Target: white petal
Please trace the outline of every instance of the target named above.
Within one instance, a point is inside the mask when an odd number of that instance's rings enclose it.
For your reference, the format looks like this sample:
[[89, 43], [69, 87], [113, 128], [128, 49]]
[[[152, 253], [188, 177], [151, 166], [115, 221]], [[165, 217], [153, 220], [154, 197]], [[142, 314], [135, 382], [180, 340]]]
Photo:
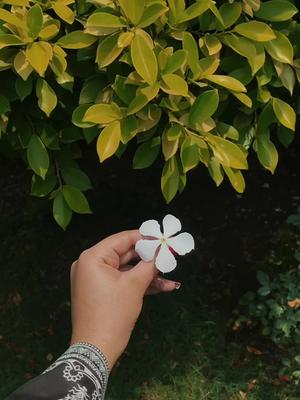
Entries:
[[135, 250], [140, 257], [143, 261], [148, 262], [154, 259], [156, 251], [158, 248], [161, 242], [160, 240], [144, 240], [142, 239], [137, 242], [135, 246]]
[[163, 227], [164, 237], [168, 238], [169, 237], [175, 234], [181, 230], [182, 228], [182, 226], [180, 220], [175, 217], [174, 216], [169, 214], [170, 215], [166, 215], [163, 220]]
[[184, 232], [174, 237], [167, 239], [167, 243], [176, 253], [180, 255], [184, 255], [188, 253], [194, 249], [195, 248], [195, 244], [193, 236], [191, 234]]
[[171, 252], [166, 244], [167, 243], [162, 244], [155, 262], [155, 264], [158, 270], [164, 273], [170, 272], [176, 268], [177, 262], [174, 256]]
[[150, 220], [143, 222], [139, 229], [140, 234], [143, 236], [148, 236], [152, 237], [161, 238], [162, 236], [161, 230], [158, 221], [154, 220]]

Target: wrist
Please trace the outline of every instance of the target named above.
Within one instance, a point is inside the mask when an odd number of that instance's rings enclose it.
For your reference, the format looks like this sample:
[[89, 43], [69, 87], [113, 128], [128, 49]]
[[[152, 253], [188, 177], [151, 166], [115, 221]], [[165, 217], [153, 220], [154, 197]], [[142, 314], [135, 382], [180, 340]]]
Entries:
[[111, 371], [116, 362], [119, 357], [115, 353], [115, 352], [112, 347], [107, 341], [99, 339], [99, 337], [96, 338], [92, 336], [86, 335], [72, 335], [71, 342], [70, 340], [70, 345], [79, 344], [86, 344], [96, 348], [102, 355], [107, 367], [109, 373]]

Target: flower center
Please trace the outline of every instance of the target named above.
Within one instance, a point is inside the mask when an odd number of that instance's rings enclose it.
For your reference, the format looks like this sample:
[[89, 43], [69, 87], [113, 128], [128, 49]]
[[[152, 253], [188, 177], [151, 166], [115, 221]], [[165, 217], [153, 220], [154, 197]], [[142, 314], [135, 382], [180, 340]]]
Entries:
[[163, 236], [160, 240], [162, 244], [165, 243], [167, 243], [167, 238]]

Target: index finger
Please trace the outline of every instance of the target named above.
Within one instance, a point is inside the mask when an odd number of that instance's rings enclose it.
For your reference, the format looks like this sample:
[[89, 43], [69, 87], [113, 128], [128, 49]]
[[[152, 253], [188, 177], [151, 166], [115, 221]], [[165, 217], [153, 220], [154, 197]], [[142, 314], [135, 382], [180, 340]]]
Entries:
[[142, 238], [142, 237], [138, 230], [127, 230], [129, 231], [124, 231], [110, 236], [101, 241], [89, 249], [95, 251], [96, 255], [104, 252], [114, 252], [120, 257], [127, 253], [130, 250], [135, 247], [136, 242]]

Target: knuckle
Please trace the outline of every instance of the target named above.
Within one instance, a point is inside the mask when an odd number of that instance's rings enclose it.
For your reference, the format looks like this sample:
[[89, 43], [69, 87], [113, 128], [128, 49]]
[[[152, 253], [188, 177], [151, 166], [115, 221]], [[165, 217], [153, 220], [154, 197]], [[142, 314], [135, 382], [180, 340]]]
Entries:
[[84, 265], [90, 258], [89, 255], [89, 250], [84, 250], [80, 255], [78, 260], [78, 264], [80, 265]]

